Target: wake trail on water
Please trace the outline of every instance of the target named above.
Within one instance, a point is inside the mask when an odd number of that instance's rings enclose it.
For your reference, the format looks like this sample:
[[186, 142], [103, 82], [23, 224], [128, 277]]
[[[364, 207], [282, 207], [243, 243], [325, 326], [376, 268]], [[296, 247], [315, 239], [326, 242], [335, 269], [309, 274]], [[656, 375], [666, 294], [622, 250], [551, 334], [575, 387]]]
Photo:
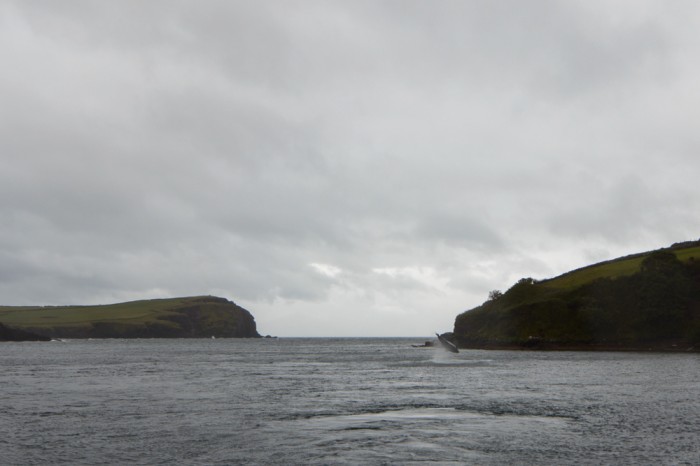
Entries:
[[480, 358], [476, 359], [468, 355], [468, 353], [452, 353], [442, 349], [443, 348], [435, 348], [431, 355], [430, 359], [421, 362], [416, 365], [421, 366], [436, 366], [440, 367], [461, 366], [485, 366], [493, 364], [494, 360]]

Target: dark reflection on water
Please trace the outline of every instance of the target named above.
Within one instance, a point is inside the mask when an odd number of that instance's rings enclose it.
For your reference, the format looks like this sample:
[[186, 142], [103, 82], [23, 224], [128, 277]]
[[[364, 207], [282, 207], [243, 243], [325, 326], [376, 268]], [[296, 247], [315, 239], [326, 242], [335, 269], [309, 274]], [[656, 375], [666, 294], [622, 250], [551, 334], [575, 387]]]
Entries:
[[438, 349], [411, 348], [419, 339], [102, 340], [55, 343], [7, 343], [0, 345], [0, 464], [406, 464], [417, 463], [498, 465], [512, 464], [700, 464], [700, 356], [692, 354], [596, 353], [548, 353], [465, 351], [455, 355]]

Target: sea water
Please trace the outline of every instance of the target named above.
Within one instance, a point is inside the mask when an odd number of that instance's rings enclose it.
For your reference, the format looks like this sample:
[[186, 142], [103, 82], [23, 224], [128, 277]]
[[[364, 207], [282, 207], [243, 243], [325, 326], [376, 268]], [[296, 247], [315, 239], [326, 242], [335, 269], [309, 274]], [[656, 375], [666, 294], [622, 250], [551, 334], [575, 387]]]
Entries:
[[700, 354], [468, 351], [452, 354], [437, 348], [412, 348], [426, 338], [404, 339], [283, 339], [81, 340], [46, 343], [0, 343], [0, 465], [65, 464], [122, 464], [261, 465], [350, 464], [599, 465], [603, 464], [700, 465]]

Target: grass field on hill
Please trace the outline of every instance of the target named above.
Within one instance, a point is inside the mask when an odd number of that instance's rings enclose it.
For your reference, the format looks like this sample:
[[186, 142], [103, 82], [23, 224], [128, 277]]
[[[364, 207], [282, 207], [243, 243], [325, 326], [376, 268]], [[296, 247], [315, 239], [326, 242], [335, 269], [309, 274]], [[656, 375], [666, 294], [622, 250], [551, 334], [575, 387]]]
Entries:
[[[542, 285], [548, 288], [557, 289], [561, 290], [575, 288], [600, 278], [617, 278], [623, 276], [627, 276], [639, 272], [642, 262], [651, 253], [647, 253], [614, 260], [593, 265], [572, 271], [551, 279], [541, 281]], [[700, 246], [693, 247], [671, 250], [682, 262], [687, 262], [692, 258], [700, 260]]]
[[156, 322], [161, 325], [177, 327], [176, 323], [162, 318], [176, 315], [176, 310], [196, 304], [204, 298], [200, 297], [145, 300], [108, 305], [84, 306], [54, 306], [36, 307], [0, 306], [0, 321], [10, 326], [40, 328], [45, 327], [67, 327], [88, 326], [96, 322], [106, 322], [137, 325]]

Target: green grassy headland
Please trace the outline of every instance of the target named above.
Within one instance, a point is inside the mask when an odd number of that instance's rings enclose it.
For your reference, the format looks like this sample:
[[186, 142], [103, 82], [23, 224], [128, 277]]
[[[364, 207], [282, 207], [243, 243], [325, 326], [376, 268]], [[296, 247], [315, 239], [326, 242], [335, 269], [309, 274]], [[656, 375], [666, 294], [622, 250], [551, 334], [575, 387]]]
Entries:
[[226, 299], [208, 296], [178, 298], [145, 300], [105, 305], [83, 306], [0, 306], [0, 322], [8, 326], [58, 338], [141, 337], [258, 337], [253, 316], [246, 310]]
[[459, 344], [464, 347], [504, 348], [509, 347], [548, 349], [649, 349], [686, 350], [700, 346], [700, 241], [675, 244], [668, 248], [636, 254], [578, 269], [548, 280], [522, 279], [504, 293], [492, 293], [491, 298], [478, 307], [460, 314], [456, 319], [454, 333]]

